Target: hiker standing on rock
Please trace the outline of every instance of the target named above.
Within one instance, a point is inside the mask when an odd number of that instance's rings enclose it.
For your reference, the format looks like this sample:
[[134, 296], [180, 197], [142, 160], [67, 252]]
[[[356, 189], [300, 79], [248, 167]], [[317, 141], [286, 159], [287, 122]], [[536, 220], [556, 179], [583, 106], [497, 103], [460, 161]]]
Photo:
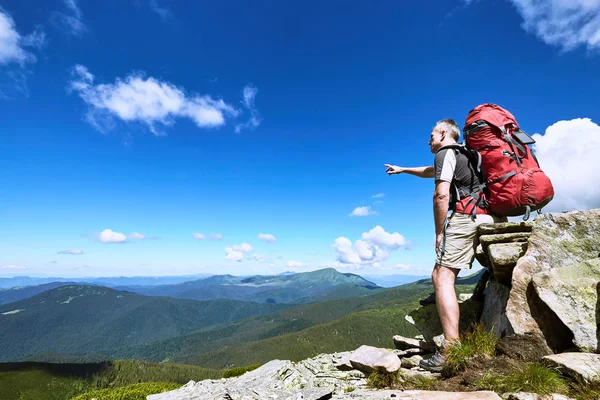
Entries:
[[501, 218], [490, 214], [489, 210], [478, 206], [480, 199], [474, 193], [478, 192], [481, 185], [480, 179], [474, 168], [473, 164], [460, 148], [458, 142], [460, 135], [459, 127], [453, 119], [446, 119], [438, 122], [431, 132], [429, 144], [431, 152], [435, 154], [434, 166], [418, 167], [411, 168], [385, 164], [388, 175], [405, 173], [424, 178], [435, 178], [435, 189], [433, 199], [436, 240], [435, 244], [436, 260], [432, 275], [437, 308], [445, 339], [443, 347], [430, 358], [420, 362], [420, 367], [433, 371], [440, 372], [446, 361], [444, 351], [447, 343], [459, 341], [459, 307], [454, 288], [456, 278], [461, 269], [471, 269], [478, 241], [477, 228], [480, 224], [506, 221], [505, 217]]

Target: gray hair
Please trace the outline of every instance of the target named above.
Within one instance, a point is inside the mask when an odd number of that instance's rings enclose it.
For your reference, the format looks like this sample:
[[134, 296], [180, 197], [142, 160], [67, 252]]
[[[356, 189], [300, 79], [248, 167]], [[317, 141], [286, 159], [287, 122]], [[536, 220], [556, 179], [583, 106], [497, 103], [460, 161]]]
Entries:
[[443, 130], [446, 132], [450, 133], [452, 138], [456, 141], [458, 142], [460, 138], [460, 130], [457, 124], [454, 120], [450, 119], [444, 119], [437, 122], [435, 128], [433, 129], [438, 129]]

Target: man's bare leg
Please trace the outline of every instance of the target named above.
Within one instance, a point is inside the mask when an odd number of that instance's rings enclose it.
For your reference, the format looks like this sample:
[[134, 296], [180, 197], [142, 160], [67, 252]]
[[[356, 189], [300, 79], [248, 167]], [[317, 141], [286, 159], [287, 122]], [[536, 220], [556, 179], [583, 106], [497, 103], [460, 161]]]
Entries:
[[459, 308], [454, 288], [456, 277], [460, 270], [442, 266], [438, 264], [433, 270], [432, 277], [436, 295], [436, 303], [439, 316], [446, 342], [455, 341], [459, 340]]

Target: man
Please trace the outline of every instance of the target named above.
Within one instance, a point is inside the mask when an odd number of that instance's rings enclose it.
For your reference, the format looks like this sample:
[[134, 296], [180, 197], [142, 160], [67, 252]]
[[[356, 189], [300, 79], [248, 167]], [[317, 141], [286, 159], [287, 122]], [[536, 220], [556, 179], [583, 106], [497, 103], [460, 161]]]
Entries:
[[[456, 278], [461, 269], [470, 269], [478, 243], [477, 226], [483, 223], [492, 223], [504, 220], [489, 214], [488, 210], [477, 205], [477, 200], [471, 194], [478, 191], [480, 180], [467, 156], [457, 148], [460, 132], [456, 122], [450, 119], [438, 121], [431, 133], [429, 144], [431, 152], [435, 154], [434, 166], [408, 168], [385, 164], [388, 175], [406, 173], [425, 178], [435, 178], [435, 190], [433, 198], [434, 217], [436, 236], [435, 248], [436, 254], [436, 261], [432, 276], [437, 308], [445, 339], [442, 349], [434, 354], [430, 359], [421, 361], [420, 367], [437, 372], [441, 371], [446, 361], [444, 350], [448, 343], [459, 341], [459, 308], [454, 288]], [[449, 210], [453, 213], [448, 217]]]

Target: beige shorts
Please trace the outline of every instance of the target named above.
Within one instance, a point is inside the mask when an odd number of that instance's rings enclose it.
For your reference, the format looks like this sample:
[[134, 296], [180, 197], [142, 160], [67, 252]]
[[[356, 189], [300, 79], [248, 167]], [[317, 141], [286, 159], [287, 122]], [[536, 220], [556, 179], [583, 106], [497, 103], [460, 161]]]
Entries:
[[507, 222], [506, 217], [498, 217], [491, 215], [479, 214], [474, 220], [471, 215], [455, 213], [448, 218], [446, 226], [444, 236], [445, 245], [443, 254], [437, 254], [436, 263], [445, 267], [457, 269], [471, 269], [476, 249], [479, 243], [477, 232], [478, 225], [488, 223]]

